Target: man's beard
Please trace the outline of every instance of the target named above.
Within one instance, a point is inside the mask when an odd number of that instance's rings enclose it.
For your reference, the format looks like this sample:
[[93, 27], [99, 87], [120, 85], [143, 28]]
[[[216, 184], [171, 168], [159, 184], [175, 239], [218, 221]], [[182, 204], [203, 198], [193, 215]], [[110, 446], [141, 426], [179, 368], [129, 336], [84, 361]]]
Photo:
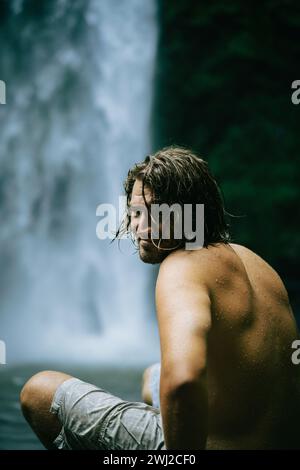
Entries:
[[176, 245], [173, 249], [169, 249], [157, 248], [159, 242], [155, 240], [155, 244], [151, 241], [145, 241], [141, 240], [140, 242], [139, 240], [139, 254], [140, 258], [144, 263], [155, 264], [161, 263], [166, 257], [169, 254], [176, 249]]

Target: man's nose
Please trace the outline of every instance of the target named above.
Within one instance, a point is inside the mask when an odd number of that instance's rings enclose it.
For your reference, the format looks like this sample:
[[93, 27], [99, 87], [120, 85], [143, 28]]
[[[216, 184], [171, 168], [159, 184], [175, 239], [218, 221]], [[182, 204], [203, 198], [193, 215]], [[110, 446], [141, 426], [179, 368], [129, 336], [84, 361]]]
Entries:
[[143, 210], [138, 217], [134, 215], [131, 219], [131, 228], [132, 230], [135, 234], [137, 238], [145, 239], [150, 238], [150, 226], [147, 213]]
[[150, 230], [148, 217], [146, 213], [144, 211], [139, 218], [137, 226], [137, 237], [142, 239], [146, 239], [150, 237]]

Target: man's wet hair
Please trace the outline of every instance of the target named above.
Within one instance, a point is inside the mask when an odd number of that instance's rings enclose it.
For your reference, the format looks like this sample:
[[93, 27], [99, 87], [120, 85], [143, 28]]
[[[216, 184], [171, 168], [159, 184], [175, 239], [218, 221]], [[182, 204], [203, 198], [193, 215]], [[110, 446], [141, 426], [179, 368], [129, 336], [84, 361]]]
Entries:
[[[149, 204], [145, 198], [145, 187], [150, 188], [153, 198], [150, 204], [166, 204], [170, 206], [176, 203], [182, 205], [191, 204], [194, 209], [196, 204], [204, 204], [204, 247], [218, 243], [230, 243], [229, 225], [226, 220], [228, 214], [225, 210], [223, 197], [220, 189], [208, 166], [207, 162], [190, 150], [179, 146], [168, 146], [151, 155], [147, 155], [143, 162], [137, 163], [129, 170], [124, 186], [127, 202], [127, 209], [129, 208], [133, 187], [136, 180], [140, 180], [142, 184], [142, 193], [146, 207], [150, 210]], [[119, 228], [116, 238], [126, 233], [130, 235], [130, 227], [131, 219], [129, 210]], [[187, 241], [183, 236], [183, 244]]]

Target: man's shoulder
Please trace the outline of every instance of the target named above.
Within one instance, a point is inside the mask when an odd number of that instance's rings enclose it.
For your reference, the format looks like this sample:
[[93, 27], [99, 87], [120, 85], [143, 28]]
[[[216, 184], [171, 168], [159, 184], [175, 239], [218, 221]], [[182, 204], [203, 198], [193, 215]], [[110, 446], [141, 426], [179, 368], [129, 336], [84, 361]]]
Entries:
[[174, 251], [166, 257], [160, 265], [159, 276], [160, 279], [169, 278], [175, 276], [179, 278], [186, 278], [191, 279], [207, 284], [213, 278], [223, 272], [225, 274], [234, 268], [236, 254], [229, 244], [220, 243], [195, 250], [186, 250], [182, 249]]
[[[164, 270], [187, 266], [193, 268], [206, 269], [210, 267], [218, 267], [218, 269], [232, 260], [233, 256], [236, 256], [236, 252], [229, 243], [218, 243], [195, 250], [190, 250], [180, 249], [171, 253], [165, 258], [161, 264], [160, 269]], [[237, 247], [246, 248], [241, 245], [233, 245]]]

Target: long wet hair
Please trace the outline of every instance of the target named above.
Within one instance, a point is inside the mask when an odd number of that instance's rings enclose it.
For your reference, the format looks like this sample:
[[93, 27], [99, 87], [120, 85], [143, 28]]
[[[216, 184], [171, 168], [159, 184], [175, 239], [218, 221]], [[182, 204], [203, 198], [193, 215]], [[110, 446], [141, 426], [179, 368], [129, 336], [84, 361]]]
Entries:
[[[152, 155], [148, 155], [143, 162], [135, 164], [129, 171], [124, 186], [127, 202], [127, 210], [130, 203], [133, 187], [136, 180], [142, 181], [142, 188], [145, 205], [149, 208], [145, 198], [144, 190], [145, 186], [151, 189], [153, 199], [150, 203], [171, 205], [176, 203], [181, 205], [188, 204], [204, 204], [204, 247], [217, 243], [230, 243], [229, 225], [226, 221], [226, 214], [222, 195], [217, 183], [209, 169], [208, 163], [189, 150], [178, 146], [171, 146], [162, 149]], [[131, 235], [130, 228], [131, 218], [128, 210], [118, 230], [115, 239], [125, 234]]]

